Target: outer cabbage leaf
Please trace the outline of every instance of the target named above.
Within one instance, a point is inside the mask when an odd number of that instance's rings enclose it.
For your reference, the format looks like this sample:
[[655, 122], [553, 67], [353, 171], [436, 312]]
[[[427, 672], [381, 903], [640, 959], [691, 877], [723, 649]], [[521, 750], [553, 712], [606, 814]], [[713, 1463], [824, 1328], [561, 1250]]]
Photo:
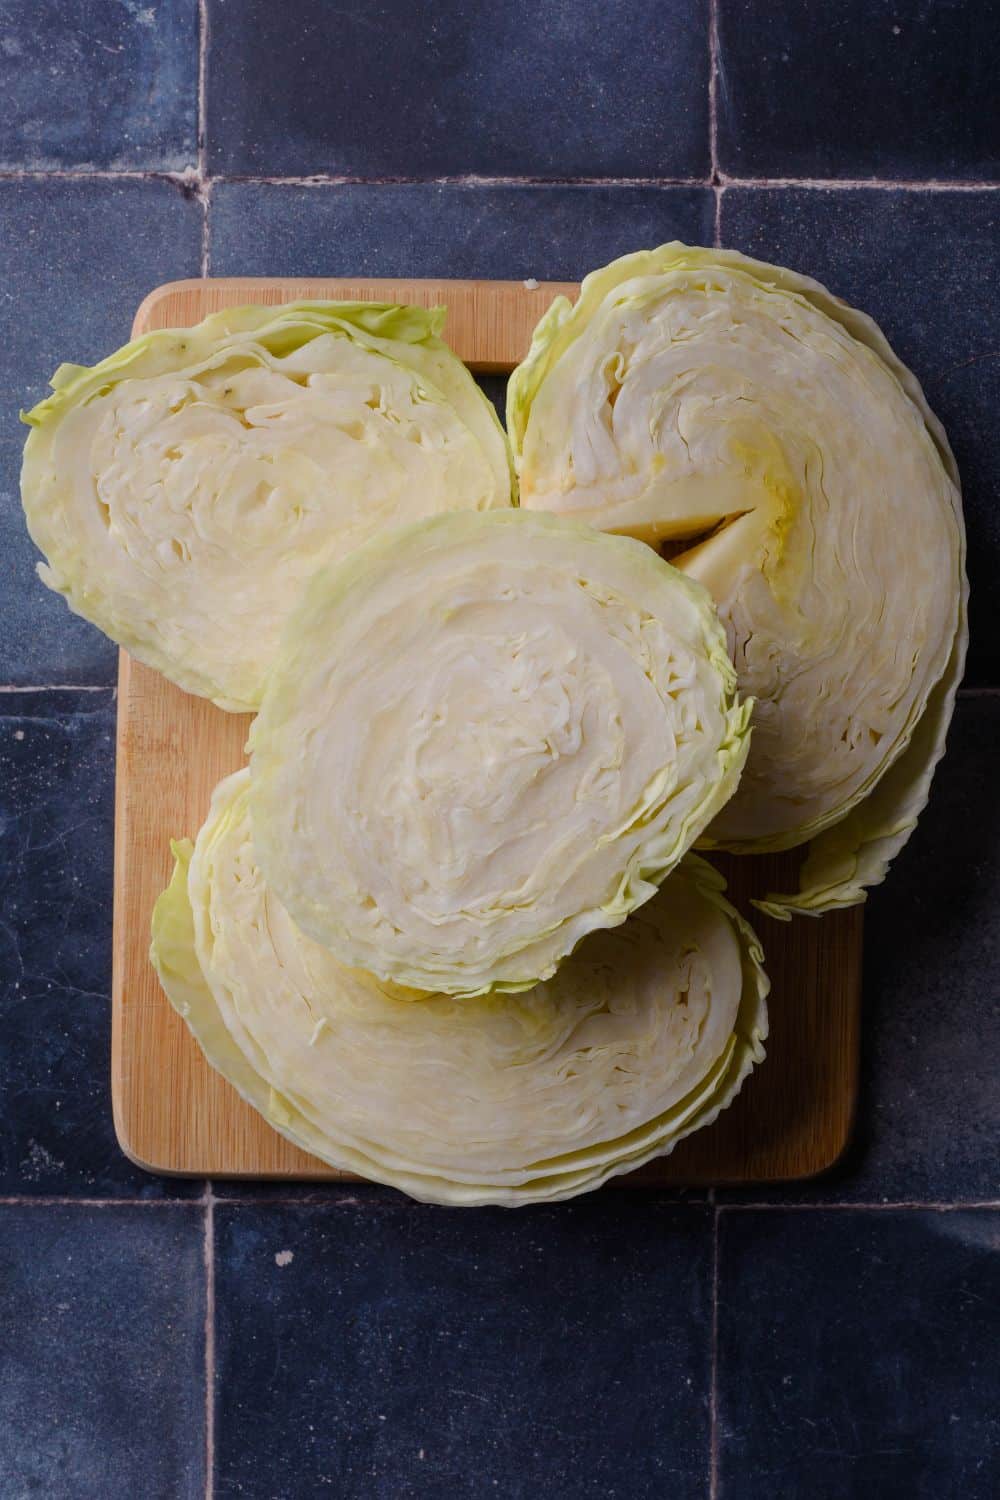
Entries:
[[778, 920], [789, 920], [793, 914], [820, 916], [824, 911], [849, 907], [865, 901], [867, 889], [882, 882], [896, 853], [905, 844], [927, 802], [934, 771], [945, 750], [945, 740], [964, 663], [965, 634], [959, 634], [947, 671], [933, 690], [909, 746], [864, 801], [854, 806], [844, 819], [823, 832], [811, 844], [799, 875], [799, 892], [772, 895], [753, 904]]
[[723, 897], [724, 881], [702, 860], [689, 855], [662, 891], [624, 926], [592, 934], [551, 980], [527, 992], [466, 1000], [387, 989], [365, 974], [347, 968], [298, 930], [265, 881], [254, 856], [245, 770], [221, 783], [196, 844], [176, 843], [174, 877], [154, 909], [152, 957], [167, 993], [213, 1064], [283, 1135], [332, 1165], [393, 1185], [423, 1200], [456, 1204], [519, 1204], [568, 1198], [667, 1151], [726, 1107], [763, 1053], [768, 985], [757, 938]]
[[134, 341], [92, 368], [63, 365], [52, 380], [53, 394], [30, 412], [22, 475], [23, 503], [31, 535], [48, 560], [39, 570], [43, 581], [117, 642], [182, 686], [235, 711], [255, 708], [286, 617], [311, 574], [389, 527], [453, 509], [483, 509], [511, 504], [509, 450], [495, 413], [465, 368], [439, 338], [445, 310], [361, 303], [299, 303], [277, 308], [249, 307], [224, 310], [191, 329], [157, 331]]
[[706, 584], [718, 604], [742, 690], [755, 698], [754, 745], [739, 790], [712, 826], [706, 843], [744, 852], [789, 848], [812, 841], [798, 894], [772, 897], [766, 908], [776, 915], [854, 904], [878, 881], [915, 822], [943, 747], [967, 640], [964, 532], [957, 471], [945, 436], [913, 375], [900, 363], [871, 319], [835, 298], [812, 279], [729, 252], [672, 245], [622, 258], [585, 279], [577, 304], [555, 303], [538, 327], [528, 356], [508, 385], [508, 419], [523, 506], [556, 511], [666, 548], [676, 566]]
[[588, 931], [616, 925], [648, 898], [732, 794], [747, 752], [750, 703], [739, 703], [722, 630], [707, 592], [638, 543], [554, 517], [511, 510], [441, 517], [398, 532], [316, 578], [293, 617], [250, 738], [256, 851], [268, 882], [303, 930], [349, 965], [416, 989], [463, 994], [523, 989], [547, 977]]

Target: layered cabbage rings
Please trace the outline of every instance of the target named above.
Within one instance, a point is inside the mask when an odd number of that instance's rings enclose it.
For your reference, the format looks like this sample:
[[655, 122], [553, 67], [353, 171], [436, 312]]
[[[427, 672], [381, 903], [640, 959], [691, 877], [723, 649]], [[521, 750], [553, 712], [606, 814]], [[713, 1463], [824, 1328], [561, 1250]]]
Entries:
[[509, 510], [439, 517], [390, 534], [314, 580], [289, 625], [251, 736], [251, 794], [256, 852], [266, 879], [301, 928], [347, 964], [412, 988], [466, 995], [527, 988], [546, 978], [589, 931], [618, 925], [651, 895], [733, 794], [746, 756], [751, 703], [737, 700], [735, 676], [710, 596], [647, 547], [559, 517]]
[[220, 784], [196, 845], [177, 844], [174, 877], [154, 910], [152, 957], [165, 989], [212, 1063], [279, 1132], [323, 1161], [437, 1203], [515, 1205], [568, 1198], [667, 1151], [729, 1104], [764, 1051], [767, 984], [754, 935], [721, 895], [723, 881], [703, 861], [689, 855], [662, 893], [622, 926], [590, 935], [549, 981], [517, 995], [494, 994], [474, 999], [408, 994], [343, 965], [300, 931], [266, 884], [253, 849], [248, 773], [243, 770]]
[[311, 574], [397, 524], [455, 509], [481, 510], [511, 504], [509, 449], [493, 408], [440, 336], [445, 310], [363, 303], [303, 302], [276, 308], [246, 307], [221, 311], [192, 329], [150, 332], [91, 368], [63, 365], [53, 378], [53, 395], [29, 412], [21, 494], [31, 535], [47, 560], [40, 577], [77, 611], [138, 658], [186, 689], [233, 711], [255, 710], [285, 621]]
[[943, 747], [967, 643], [964, 538], [957, 471], [946, 438], [914, 377], [896, 358], [875, 324], [806, 277], [729, 252], [673, 245], [623, 258], [586, 278], [576, 305], [557, 299], [537, 328], [529, 355], [509, 382], [508, 422], [524, 508], [551, 511], [663, 547], [678, 568], [709, 587], [724, 623], [742, 691], [756, 700], [753, 747], [738, 791], [712, 826], [706, 843], [744, 853], [810, 845], [797, 892], [775, 895], [763, 905], [776, 916], [854, 904], [878, 880], [916, 822]]

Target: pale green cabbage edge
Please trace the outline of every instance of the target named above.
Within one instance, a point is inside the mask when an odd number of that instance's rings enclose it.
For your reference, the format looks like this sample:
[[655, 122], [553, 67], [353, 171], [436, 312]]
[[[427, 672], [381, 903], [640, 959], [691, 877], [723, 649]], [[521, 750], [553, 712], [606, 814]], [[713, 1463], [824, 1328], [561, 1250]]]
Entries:
[[[934, 771], [945, 752], [947, 734], [968, 648], [968, 594], [965, 530], [959, 502], [956, 515], [959, 536], [958, 577], [960, 596], [958, 625], [948, 663], [906, 745], [873, 788], [810, 842], [796, 893], [772, 893], [753, 904], [774, 918], [789, 921], [793, 914], [816, 915], [865, 903], [868, 889], [884, 881], [891, 861], [906, 843], [928, 801]], [[681, 255], [693, 266], [717, 264], [744, 271], [806, 298], [882, 359], [921, 414], [958, 498], [961, 493], [960, 474], [943, 426], [931, 409], [916, 376], [898, 359], [875, 320], [843, 301], [811, 277], [725, 249], [701, 249], [673, 241], [656, 249], [624, 256], [584, 278], [576, 304], [563, 296], [555, 299], [536, 327], [527, 356], [511, 375], [507, 395], [507, 429], [517, 467], [532, 402], [543, 379], [612, 287], [631, 277], [655, 274]], [[715, 847], [709, 837], [697, 847]], [[744, 844], [734, 852], [754, 852]]]
[[191, 328], [157, 330], [137, 338], [93, 366], [63, 363], [51, 378], [52, 393], [21, 417], [31, 429], [24, 450], [21, 484], [22, 503], [30, 536], [48, 561], [37, 569], [46, 586], [63, 595], [71, 608], [136, 657], [193, 694], [206, 697], [228, 711], [254, 711], [260, 698], [233, 698], [189, 653], [182, 657], [170, 643], [158, 640], [155, 620], [138, 620], [138, 611], [118, 609], [83, 550], [74, 550], [73, 540], [53, 518], [44, 444], [66, 415], [123, 381], [208, 369], [239, 342], [256, 341], [275, 357], [292, 353], [320, 334], [335, 333], [417, 375], [429, 392], [449, 404], [481, 446], [498, 479], [504, 468], [512, 503], [515, 483], [509, 444], [494, 407], [441, 336], [448, 310], [371, 302], [299, 301], [274, 307], [252, 305], [224, 309]]
[[[452, 1206], [517, 1206], [567, 1200], [671, 1152], [682, 1139], [709, 1125], [733, 1102], [751, 1071], [764, 1060], [768, 1023], [766, 999], [771, 985], [763, 969], [763, 952], [756, 934], [724, 896], [725, 880], [698, 856], [688, 855], [672, 878], [686, 881], [731, 924], [739, 944], [743, 982], [733, 1034], [719, 1058], [696, 1088], [669, 1110], [623, 1137], [540, 1163], [536, 1178], [528, 1172], [517, 1186], [455, 1181], [389, 1160], [389, 1153], [369, 1155], [326, 1136], [286, 1094], [281, 1094], [253, 1067], [226, 1027], [199, 960], [188, 877], [195, 846], [188, 839], [172, 842], [175, 864], [170, 883], [157, 900], [153, 914], [150, 956], [168, 999], [185, 1022], [208, 1061], [280, 1135], [333, 1168], [397, 1188], [419, 1201]], [[419, 1001], [412, 1001], [417, 1025]], [[207, 824], [198, 838], [210, 837]]]

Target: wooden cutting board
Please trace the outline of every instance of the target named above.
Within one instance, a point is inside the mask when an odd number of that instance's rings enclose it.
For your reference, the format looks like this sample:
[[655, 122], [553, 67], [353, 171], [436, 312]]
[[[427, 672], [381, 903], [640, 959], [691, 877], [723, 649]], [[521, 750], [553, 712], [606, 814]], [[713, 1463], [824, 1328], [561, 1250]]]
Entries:
[[[148, 958], [151, 907], [171, 873], [170, 837], [197, 834], [217, 781], [243, 764], [249, 717], [230, 715], [182, 691], [121, 652], [119, 673], [114, 896], [112, 1092], [116, 1130], [124, 1153], [141, 1166], [163, 1174], [329, 1180], [344, 1177], [285, 1141], [206, 1064], [184, 1025], [165, 999]], [[681, 1143], [673, 1154], [640, 1170], [629, 1180], [645, 1185], [776, 1182], [814, 1175], [837, 1161], [849, 1138], [857, 1092], [862, 933], [861, 909], [782, 925], [751, 911], [749, 896], [789, 885], [799, 860], [794, 854], [722, 861], [734, 898], [761, 932], [773, 985], [768, 1060], [714, 1126]], [[456, 352], [478, 372], [508, 372], [527, 350], [531, 332], [556, 293], [576, 294], [575, 285], [475, 281], [225, 278], [175, 282], [154, 290], [137, 312], [133, 333], [192, 324], [226, 305], [254, 302], [272, 305], [302, 297], [396, 301], [449, 307], [446, 337]]]

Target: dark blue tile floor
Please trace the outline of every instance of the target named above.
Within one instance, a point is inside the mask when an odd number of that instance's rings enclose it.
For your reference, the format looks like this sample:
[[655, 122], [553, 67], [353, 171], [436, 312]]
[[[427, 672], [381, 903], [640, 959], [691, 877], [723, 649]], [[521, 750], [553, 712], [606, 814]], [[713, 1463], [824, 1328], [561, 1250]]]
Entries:
[[[994, 765], [1000, 727], [998, 359], [999, 134], [992, 96], [999, 33], [986, 3], [818, 7], [748, 0], [494, 8], [492, 15], [458, 3], [327, 7], [320, 0], [18, 5], [0, 3], [0, 309], [0, 534], [3, 623], [0, 640], [0, 1496], [70, 1500], [227, 1495], [263, 1500], [451, 1496], [859, 1500], [1000, 1494], [997, 1445], [1000, 961], [1000, 810]], [[132, 1167], [117, 1150], [107, 1097], [115, 652], [38, 584], [17, 508], [18, 408], [37, 400], [58, 361], [92, 361], [126, 338], [136, 304], [156, 283], [205, 271], [574, 277], [624, 251], [668, 238], [716, 238], [809, 271], [877, 316], [947, 424], [965, 479], [974, 599], [970, 679], [922, 827], [868, 908], [862, 1104], [854, 1146], [835, 1174], [810, 1185], [706, 1198], [611, 1189], [573, 1206], [511, 1214], [423, 1209], [380, 1189], [287, 1189], [155, 1179]]]
[[0, 1099], [0, 1196], [160, 1197], [197, 1192], [194, 1183], [167, 1184], [134, 1168], [119, 1151], [108, 1107], [110, 946], [113, 851], [114, 700], [111, 690], [0, 692]]
[[667, 1205], [629, 1191], [612, 1190], [595, 1200], [514, 1214], [496, 1210], [467, 1215], [414, 1205], [386, 1192], [332, 1193], [323, 1205], [216, 1206], [216, 1449], [224, 1494], [377, 1497], [572, 1496], [577, 1497], [702, 1496], [707, 1478], [709, 1357], [713, 1242], [710, 1210]]
[[896, 1210], [870, 1212], [821, 1210], [793, 1213], [729, 1210], [721, 1214], [719, 1236], [717, 1448], [719, 1500], [768, 1500], [776, 1496], [809, 1496], [811, 1500], [929, 1500], [961, 1495], [966, 1500], [994, 1500], [1000, 1459], [1000, 1413], [996, 1400], [996, 1347], [1000, 1301], [1000, 1212], [989, 1210]]
[[205, 1494], [205, 1302], [202, 1215], [183, 1205], [123, 1205], [107, 1208], [63, 1203], [43, 1209], [5, 1205], [0, 1218], [0, 1491], [11, 1500], [37, 1496], [49, 1500], [198, 1500]]
[[108, 168], [182, 171], [196, 164], [198, 97], [198, 0], [171, 0], [165, 4], [138, 0], [37, 0], [29, 7], [7, 0], [0, 7], [0, 95], [5, 103], [0, 115], [0, 169], [79, 170]]
[[836, 4], [803, 4], [801, 0], [717, 0], [720, 55], [718, 129], [720, 166], [736, 178], [972, 179], [995, 178], [1000, 170], [1000, 117], [995, 104], [995, 82], [1000, 60], [1000, 32], [991, 0], [959, 0], [955, 3], [900, 4], [898, 0], [837, 0]]
[[420, 178], [469, 173], [548, 179], [610, 177], [704, 178], [708, 167], [709, 0], [664, 6], [659, 0], [635, 0], [625, 9], [594, 0], [558, 0], [542, 6], [523, 0], [483, 8], [453, 0], [376, 0], [363, 6], [330, 7], [321, 0], [288, 0], [280, 7], [249, 0], [212, 0], [207, 64], [208, 150], [211, 171], [231, 175], [298, 176], [319, 173], [371, 178]]

